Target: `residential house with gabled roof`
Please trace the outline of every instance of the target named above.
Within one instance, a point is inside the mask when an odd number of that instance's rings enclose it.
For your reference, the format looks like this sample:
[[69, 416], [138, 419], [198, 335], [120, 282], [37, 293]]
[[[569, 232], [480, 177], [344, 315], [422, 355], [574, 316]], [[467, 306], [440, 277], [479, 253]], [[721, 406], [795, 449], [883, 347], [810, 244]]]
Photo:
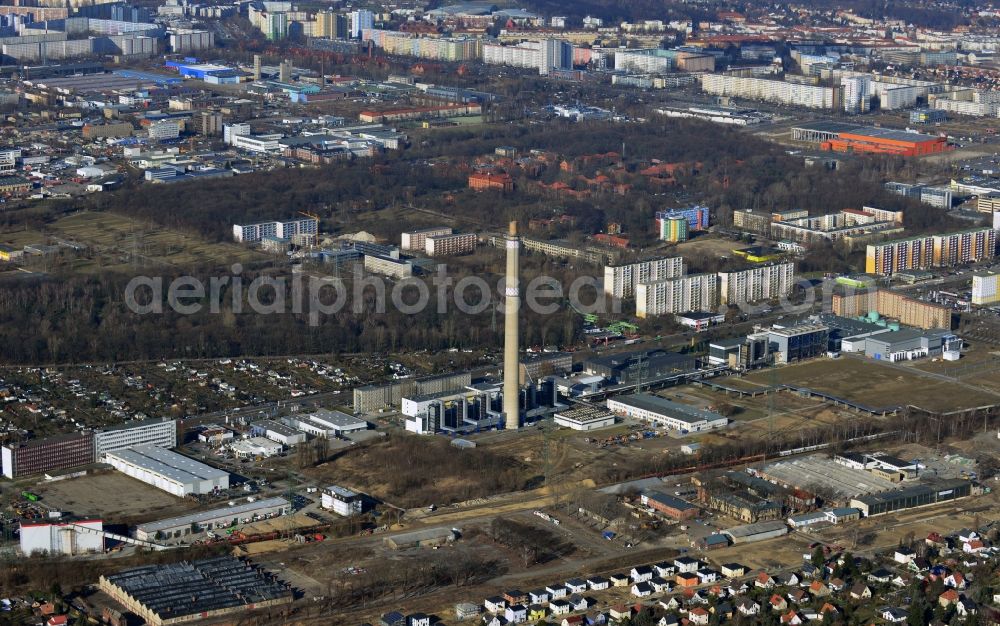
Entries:
[[631, 577], [627, 574], [621, 573], [616, 573], [609, 576], [612, 586], [617, 587], [621, 587], [628, 586], [631, 581]]
[[501, 613], [507, 608], [507, 602], [504, 598], [497, 596], [491, 596], [493, 597], [486, 598], [484, 602], [485, 610], [491, 613]]
[[587, 589], [587, 582], [580, 578], [573, 578], [568, 580], [564, 583], [566, 588], [570, 594], [577, 594], [585, 592]]
[[633, 583], [644, 582], [648, 581], [655, 575], [651, 566], [638, 566], [632, 568], [630, 571], [630, 578]]
[[698, 570], [701, 562], [697, 559], [686, 556], [682, 556], [675, 559], [673, 563], [676, 568], [677, 572], [694, 572]]
[[872, 598], [872, 592], [870, 588], [862, 582], [857, 582], [850, 590], [849, 594], [852, 599], [859, 600], [863, 599], [866, 600]]
[[528, 615], [527, 607], [520, 604], [514, 604], [509, 606], [505, 609], [504, 616], [508, 622], [516, 624], [527, 621]]
[[736, 611], [745, 616], [753, 616], [760, 613], [760, 604], [749, 598], [738, 598], [735, 603]]
[[731, 604], [727, 602], [721, 602], [713, 607], [709, 608], [709, 610], [712, 614], [720, 617], [720, 620], [731, 620], [734, 614], [734, 610]]
[[697, 607], [688, 612], [688, 619], [691, 624], [698, 625], [703, 625], [707, 626], [711, 615], [708, 610], [702, 607]]
[[911, 548], [903, 546], [896, 548], [893, 554], [893, 560], [898, 563], [903, 564], [909, 564], [916, 556], [916, 552]]
[[893, 576], [893, 573], [883, 568], [879, 568], [869, 573], [866, 579], [870, 582], [884, 584], [888, 584], [891, 580]]
[[774, 579], [770, 575], [765, 572], [760, 572], [755, 579], [754, 584], [756, 588], [770, 589], [774, 588], [775, 584]]
[[608, 579], [601, 576], [593, 576], [587, 578], [587, 584], [590, 590], [600, 591], [608, 589], [611, 583]]
[[431, 626], [431, 617], [423, 613], [415, 613], [406, 616], [406, 626]]
[[971, 599], [961, 596], [956, 606], [956, 612], [960, 618], [964, 619], [976, 614], [978, 610], [977, 605]]
[[666, 562], [663, 562], [652, 565], [656, 575], [665, 578], [674, 576], [677, 572], [677, 568], [674, 564]]
[[788, 606], [786, 599], [782, 596], [778, 594], [773, 594], [769, 600], [769, 604], [772, 610], [779, 611], [783, 611], [787, 610]]
[[503, 595], [503, 597], [509, 605], [523, 603], [528, 601], [528, 595], [518, 589], [506, 591]]
[[846, 583], [843, 579], [836, 577], [830, 579], [827, 583], [828, 587], [835, 593], [838, 593], [842, 591], [846, 588]]
[[530, 604], [543, 604], [548, 602], [552, 596], [546, 589], [536, 589], [528, 592], [528, 595]]
[[686, 589], [684, 593], [689, 605], [706, 605], [710, 603], [709, 594], [704, 590], [698, 590]]
[[712, 569], [708, 568], [701, 568], [695, 573], [698, 577], [701, 584], [707, 584], [714, 583], [718, 578], [718, 572]]
[[726, 587], [727, 593], [731, 596], [736, 596], [748, 593], [750, 587], [748, 583], [744, 582], [741, 582], [735, 585], [731, 584]]
[[621, 621], [627, 619], [631, 619], [632, 615], [632, 607], [625, 605], [615, 605], [609, 611], [609, 617], [613, 620]]
[[573, 611], [584, 611], [591, 607], [589, 599], [579, 594], [573, 594], [566, 599], [568, 601]]
[[782, 615], [779, 621], [783, 624], [786, 624], [790, 626], [798, 626], [802, 624], [803, 620], [801, 616], [795, 610], [790, 610], [789, 612]]
[[568, 594], [567, 590], [565, 586], [560, 584], [554, 585], [549, 585], [545, 587], [545, 591], [549, 594], [549, 600], [556, 599], [565, 598]]
[[960, 596], [954, 589], [949, 589], [939, 595], [938, 599], [938, 603], [943, 609], [958, 603]]
[[599, 611], [586, 614], [584, 622], [585, 626], [603, 626], [608, 623], [608, 619], [606, 613]]
[[889, 582], [894, 586], [901, 589], [910, 586], [913, 577], [907, 572], [903, 572], [897, 575]]
[[548, 608], [553, 615], [564, 615], [571, 612], [571, 605], [564, 599], [557, 599], [550, 601]]
[[801, 589], [793, 589], [785, 595], [791, 603], [796, 604], [801, 604], [804, 602], [808, 602], [810, 598], [808, 594], [805, 590]]
[[721, 572], [724, 577], [729, 578], [742, 577], [746, 572], [746, 567], [738, 563], [733, 562], [731, 563], [726, 563], [721, 565]]
[[832, 593], [825, 583], [816, 579], [810, 584], [809, 589], [810, 592], [814, 597], [819, 598], [830, 596]]
[[528, 622], [533, 623], [543, 620], [547, 617], [548, 612], [546, 608], [540, 604], [533, 604], [528, 607]]
[[641, 597], [647, 597], [653, 593], [653, 589], [649, 582], [645, 582], [634, 583], [631, 589], [632, 596]]
[[885, 607], [881, 609], [880, 614], [883, 620], [890, 623], [905, 623], [907, 620], [907, 612], [903, 609], [896, 607]]
[[651, 579], [648, 584], [652, 587], [654, 593], [666, 593], [671, 591], [672, 587], [670, 582], [658, 576]]
[[960, 571], [955, 571], [947, 575], [943, 580], [943, 584], [947, 587], [959, 590], [965, 589], [967, 585], [964, 575]]

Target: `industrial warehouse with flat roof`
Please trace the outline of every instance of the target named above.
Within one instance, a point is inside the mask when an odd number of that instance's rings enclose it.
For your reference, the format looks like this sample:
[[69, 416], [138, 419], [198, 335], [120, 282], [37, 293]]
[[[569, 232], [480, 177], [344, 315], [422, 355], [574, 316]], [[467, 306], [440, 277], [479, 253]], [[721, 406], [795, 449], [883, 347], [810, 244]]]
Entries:
[[209, 619], [260, 608], [290, 603], [293, 599], [292, 589], [284, 583], [272, 577], [249, 562], [227, 556], [198, 561], [138, 567], [100, 578], [99, 588], [151, 626], [160, 626]]
[[152, 445], [146, 445], [130, 449], [116, 451], [105, 454], [105, 461], [116, 469], [129, 476], [180, 497], [191, 494], [206, 494], [216, 490], [229, 489], [229, 473], [209, 466], [174, 452]]
[[725, 427], [728, 423], [728, 419], [716, 413], [692, 406], [671, 401], [655, 395], [644, 393], [639, 393], [607, 400], [607, 408], [617, 414], [644, 420], [656, 424], [661, 424], [668, 428], [688, 432], [696, 432]]
[[140, 524], [136, 527], [135, 536], [138, 540], [151, 541], [163, 538], [177, 538], [199, 531], [228, 527], [236, 523], [251, 522], [264, 517], [287, 514], [292, 509], [289, 501], [280, 497], [276, 497], [225, 507]]

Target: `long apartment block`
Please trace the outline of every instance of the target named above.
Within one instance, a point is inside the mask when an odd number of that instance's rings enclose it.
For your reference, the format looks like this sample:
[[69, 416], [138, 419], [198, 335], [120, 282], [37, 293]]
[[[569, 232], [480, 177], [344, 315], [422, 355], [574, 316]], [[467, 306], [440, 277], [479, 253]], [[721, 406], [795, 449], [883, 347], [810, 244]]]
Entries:
[[938, 235], [930, 235], [884, 242], [867, 246], [865, 273], [888, 276], [902, 271], [935, 267], [947, 267], [990, 259], [996, 256], [997, 232], [991, 228], [986, 227]]
[[683, 276], [685, 271], [682, 257], [665, 257], [627, 264], [615, 265], [609, 265], [605, 267], [604, 283], [604, 293], [617, 298], [626, 298], [635, 294], [637, 285], [646, 282], [653, 282]]
[[697, 274], [662, 280], [639, 283], [636, 287], [636, 315], [640, 318], [659, 315], [683, 313], [693, 311], [711, 311], [719, 306], [719, 276], [715, 274]]

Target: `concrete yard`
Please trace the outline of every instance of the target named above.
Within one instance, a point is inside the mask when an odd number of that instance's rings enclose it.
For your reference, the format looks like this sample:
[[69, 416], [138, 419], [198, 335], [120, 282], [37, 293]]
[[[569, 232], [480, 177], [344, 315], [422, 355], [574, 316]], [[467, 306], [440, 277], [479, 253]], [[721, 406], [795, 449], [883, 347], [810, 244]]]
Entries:
[[117, 523], [131, 523], [182, 514], [196, 507], [195, 501], [175, 497], [166, 492], [117, 472], [116, 471], [53, 482], [42, 482], [33, 490], [41, 496], [41, 502], [52, 509], [71, 513], [76, 516], [95, 516], [104, 517]]

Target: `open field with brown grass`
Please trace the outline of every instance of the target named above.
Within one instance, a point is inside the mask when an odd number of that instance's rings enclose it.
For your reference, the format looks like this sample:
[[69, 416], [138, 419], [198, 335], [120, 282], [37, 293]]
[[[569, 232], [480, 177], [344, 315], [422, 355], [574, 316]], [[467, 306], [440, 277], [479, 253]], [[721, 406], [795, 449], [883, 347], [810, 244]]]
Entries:
[[[251, 262], [267, 259], [265, 255], [233, 243], [213, 243], [195, 236], [158, 227], [112, 213], [82, 212], [60, 219], [52, 225], [53, 235], [93, 248], [96, 252], [111, 255], [110, 262], [115, 263], [117, 255], [123, 255], [125, 261], [131, 262], [132, 254], [136, 255], [138, 265], [163, 265], [184, 267], [188, 266]], [[104, 269], [99, 266], [93, 270]]]
[[999, 403], [1000, 397], [988, 392], [965, 388], [956, 394], [955, 385], [940, 378], [928, 376], [913, 367], [897, 367], [857, 358], [817, 360], [779, 368], [775, 373], [764, 371], [744, 376], [743, 380], [769, 386], [774, 376], [779, 383], [804, 387], [874, 407], [887, 407], [913, 405], [932, 411], [948, 411]]

